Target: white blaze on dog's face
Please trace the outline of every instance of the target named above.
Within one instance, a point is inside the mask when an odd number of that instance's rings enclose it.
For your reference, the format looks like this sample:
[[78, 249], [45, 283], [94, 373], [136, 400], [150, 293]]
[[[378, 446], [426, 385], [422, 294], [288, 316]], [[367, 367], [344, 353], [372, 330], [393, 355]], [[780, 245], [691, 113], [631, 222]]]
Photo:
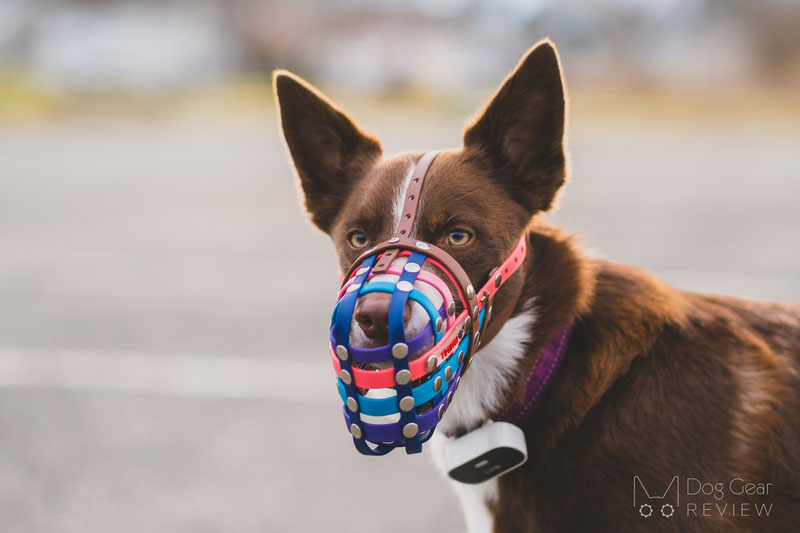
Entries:
[[[548, 40], [531, 49], [464, 134], [464, 146], [459, 150], [440, 153], [429, 169], [419, 201], [416, 221], [410, 237], [436, 244], [455, 258], [462, 266], [476, 287], [484, 285], [490, 273], [511, 251], [533, 215], [550, 208], [566, 176], [563, 142], [565, 102], [559, 62], [555, 49]], [[307, 83], [284, 71], [275, 74], [275, 87], [284, 139], [292, 158], [313, 223], [331, 236], [337, 247], [341, 269], [345, 272], [366, 249], [393, 236], [408, 181], [422, 153], [414, 153], [383, 159], [380, 142], [357, 127], [350, 117]], [[411, 338], [430, 322], [424, 310], [417, 303], [410, 303], [406, 313], [406, 337]], [[499, 311], [524, 282], [523, 276], [512, 276], [498, 294], [494, 305]], [[353, 324], [351, 342], [357, 346], [370, 346], [383, 340]], [[374, 298], [372, 304], [388, 306], [389, 298]], [[442, 305], [437, 291], [429, 291], [435, 305]], [[427, 284], [418, 283], [415, 288], [430, 290]]]

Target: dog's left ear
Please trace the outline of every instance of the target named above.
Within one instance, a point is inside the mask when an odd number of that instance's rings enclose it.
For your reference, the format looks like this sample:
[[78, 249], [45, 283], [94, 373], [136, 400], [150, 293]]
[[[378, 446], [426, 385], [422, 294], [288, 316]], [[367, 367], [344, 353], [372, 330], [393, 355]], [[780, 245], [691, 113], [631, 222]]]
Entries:
[[565, 97], [558, 53], [550, 40], [544, 40], [531, 48], [515, 69], [506, 79], [477, 119], [465, 130], [463, 139], [466, 149], [476, 149], [489, 160], [497, 175], [514, 199], [531, 213], [549, 209], [566, 178], [566, 161], [563, 143], [565, 122]]

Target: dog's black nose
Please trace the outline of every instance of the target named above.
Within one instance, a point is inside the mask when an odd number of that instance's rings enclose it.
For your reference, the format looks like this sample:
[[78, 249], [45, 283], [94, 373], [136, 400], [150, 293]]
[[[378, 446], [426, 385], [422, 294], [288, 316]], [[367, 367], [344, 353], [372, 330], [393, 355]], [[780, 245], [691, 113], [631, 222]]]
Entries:
[[[364, 295], [359, 298], [356, 304], [354, 317], [359, 326], [368, 338], [386, 344], [389, 342], [388, 317], [391, 294], [377, 292]], [[404, 313], [404, 327], [410, 318], [410, 305], [407, 303]]]

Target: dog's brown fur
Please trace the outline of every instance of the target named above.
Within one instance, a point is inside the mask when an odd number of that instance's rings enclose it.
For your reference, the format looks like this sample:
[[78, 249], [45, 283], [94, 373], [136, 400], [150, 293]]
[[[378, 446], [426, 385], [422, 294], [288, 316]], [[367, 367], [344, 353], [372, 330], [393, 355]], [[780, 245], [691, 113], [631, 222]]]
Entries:
[[[538, 409], [521, 424], [528, 439], [529, 459], [522, 467], [499, 478], [499, 497], [491, 506], [497, 531], [797, 531], [800, 524], [800, 307], [686, 293], [669, 287], [640, 270], [582, 256], [568, 237], [535, 216], [550, 208], [567, 175], [564, 145], [565, 101], [559, 60], [552, 44], [545, 40], [529, 52], [464, 135], [464, 149], [441, 154], [429, 171], [419, 212], [418, 238], [437, 243], [451, 253], [479, 286], [488, 279], [489, 271], [511, 251], [518, 235], [527, 230], [530, 250], [523, 273], [513, 276], [498, 294], [496, 306], [501, 309], [521, 287], [523, 294], [515, 313], [532, 300], [537, 312], [530, 343], [515, 382], [508, 383], [506, 397], [509, 402], [523, 393], [524, 378], [549, 340], [566, 320], [576, 318], [563, 366]], [[347, 234], [356, 227], [375, 243], [390, 237], [392, 230], [391, 203], [409, 164], [421, 154], [409, 154], [382, 162], [380, 145], [310, 86], [285, 72], [274, 78], [284, 134], [314, 223], [333, 237], [344, 271], [361, 252], [347, 245]], [[642, 518], [631, 505], [633, 476], [639, 476], [645, 484], [664, 487], [675, 475], [723, 483], [735, 478], [774, 484], [769, 496], [726, 496], [726, 503], [761, 502], [774, 504], [769, 517], [694, 516], [678, 513], [670, 518]], [[467, 246], [449, 247], [442, 239], [452, 227], [466, 228], [475, 236]]]

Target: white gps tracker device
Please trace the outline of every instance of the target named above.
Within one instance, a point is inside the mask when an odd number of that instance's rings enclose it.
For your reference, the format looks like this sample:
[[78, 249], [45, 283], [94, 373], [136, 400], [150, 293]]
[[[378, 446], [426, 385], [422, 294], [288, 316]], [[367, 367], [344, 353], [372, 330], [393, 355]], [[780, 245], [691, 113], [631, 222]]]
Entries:
[[507, 422], [498, 421], [491, 422], [452, 441], [445, 454], [445, 465], [449, 476], [459, 482], [470, 484], [481, 483], [519, 467], [527, 461], [527, 447], [524, 432], [519, 427]]

